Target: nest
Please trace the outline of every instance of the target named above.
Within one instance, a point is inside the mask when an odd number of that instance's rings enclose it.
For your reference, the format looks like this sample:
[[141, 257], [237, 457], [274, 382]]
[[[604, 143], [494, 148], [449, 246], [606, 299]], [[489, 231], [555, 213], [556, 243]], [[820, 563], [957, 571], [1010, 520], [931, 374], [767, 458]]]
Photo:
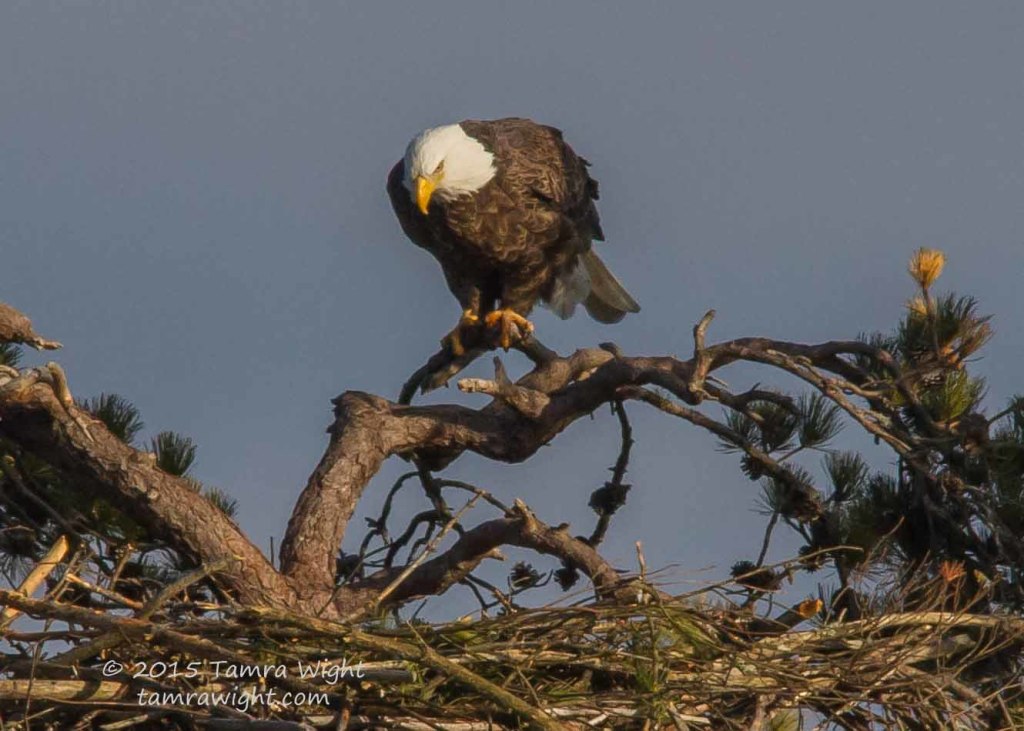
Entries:
[[676, 597], [640, 593], [634, 605], [591, 602], [510, 612], [498, 616], [437, 625], [379, 620], [351, 626], [278, 610], [172, 600], [134, 612], [94, 610], [2, 591], [0, 604], [46, 621], [41, 631], [6, 633], [17, 654], [8, 654], [0, 685], [0, 707], [5, 729], [147, 728], [386, 729], [469, 731], [500, 729], [796, 729], [802, 718], [824, 723], [823, 728], [1013, 728], [1013, 681], [1018, 689], [1024, 619], [948, 610], [952, 583], [939, 579], [928, 585], [932, 611], [885, 611], [854, 621], [822, 617], [820, 600], [805, 601], [772, 621], [754, 612], [765, 605], [735, 606], [708, 592]]

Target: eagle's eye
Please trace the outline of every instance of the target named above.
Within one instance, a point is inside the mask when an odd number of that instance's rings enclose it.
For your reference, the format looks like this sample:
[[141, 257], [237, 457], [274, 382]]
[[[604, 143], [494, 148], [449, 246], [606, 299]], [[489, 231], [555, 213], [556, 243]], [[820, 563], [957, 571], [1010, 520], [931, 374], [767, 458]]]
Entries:
[[443, 175], [445, 163], [444, 159], [442, 159], [437, 166], [432, 174], [433, 177], [438, 178]]

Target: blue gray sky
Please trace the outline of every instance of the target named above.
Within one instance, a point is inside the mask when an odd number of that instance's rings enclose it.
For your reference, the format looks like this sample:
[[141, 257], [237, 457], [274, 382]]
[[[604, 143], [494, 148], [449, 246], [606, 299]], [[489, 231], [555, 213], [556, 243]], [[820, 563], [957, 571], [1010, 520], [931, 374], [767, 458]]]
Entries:
[[[1023, 386], [1019, 365], [1024, 358], [1021, 282], [1024, 265], [1024, 6], [1017, 2], [795, 3], [550, 3], [10, 2], [0, 3], [0, 297], [31, 314], [39, 330], [67, 346], [58, 355], [78, 396], [118, 391], [141, 408], [149, 432], [176, 429], [199, 442], [197, 476], [240, 500], [239, 522], [262, 547], [281, 536], [292, 505], [325, 446], [331, 398], [347, 388], [393, 395], [459, 315], [434, 260], [403, 239], [384, 192], [385, 176], [411, 136], [424, 127], [469, 117], [527, 116], [562, 128], [601, 182], [605, 259], [641, 302], [644, 311], [613, 327], [537, 314], [541, 340], [563, 351], [612, 339], [630, 354], [688, 354], [691, 326], [708, 307], [718, 309], [711, 339], [757, 334], [808, 342], [892, 327], [912, 290], [904, 265], [916, 246], [941, 247], [950, 257], [940, 288], [978, 295], [998, 334], [978, 366], [996, 403]], [[764, 519], [754, 511], [757, 490], [705, 434], [634, 405], [635, 436], [631, 499], [616, 521], [605, 553], [621, 566], [635, 566], [633, 541], [643, 539], [651, 566], [674, 565], [678, 581], [720, 576], [733, 560], [757, 554]], [[603, 412], [578, 423], [526, 465], [498, 466], [466, 457], [450, 471], [505, 498], [521, 497], [545, 519], [589, 531], [588, 494], [604, 481], [618, 445], [614, 418]], [[405, 463], [394, 462], [372, 484], [367, 499], [373, 508]], [[721, 374], [736, 388], [755, 382], [789, 384], [750, 369]], [[483, 404], [450, 389], [426, 400]], [[784, 558], [797, 544], [781, 539], [773, 557]], [[521, 374], [524, 362], [509, 355], [509, 370]]]

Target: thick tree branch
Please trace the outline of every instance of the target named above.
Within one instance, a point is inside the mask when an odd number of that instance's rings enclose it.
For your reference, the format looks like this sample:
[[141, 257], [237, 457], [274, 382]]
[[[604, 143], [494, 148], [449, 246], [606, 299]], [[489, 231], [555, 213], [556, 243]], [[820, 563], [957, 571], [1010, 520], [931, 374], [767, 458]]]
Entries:
[[[485, 558], [494, 557], [494, 551], [502, 546], [510, 545], [528, 548], [540, 553], [557, 557], [580, 568], [591, 579], [598, 597], [628, 599], [633, 594], [617, 571], [590, 545], [570, 534], [567, 525], [552, 527], [539, 520], [520, 499], [516, 501], [508, 516], [484, 523], [464, 532], [457, 542], [444, 553], [422, 563], [396, 589], [391, 598], [403, 601], [441, 593], [470, 574]], [[394, 569], [372, 575], [356, 586], [362, 590], [372, 590], [389, 585], [402, 570]]]
[[[69, 549], [70, 544], [66, 536], [60, 535], [43, 558], [30, 572], [18, 587], [16, 591], [25, 596], [30, 597], [37, 590], [64, 559]], [[0, 627], [4, 627], [7, 623], [18, 615], [18, 610], [7, 606], [0, 613]]]
[[0, 342], [25, 343], [37, 349], [58, 349], [62, 347], [60, 343], [55, 341], [44, 339], [35, 332], [29, 318], [14, 308], [0, 301]]
[[[640, 399], [734, 442], [769, 473], [785, 479], [790, 474], [765, 455], [722, 432], [724, 426], [691, 408], [707, 398], [744, 413], [752, 401], [783, 398], [759, 389], [738, 396], [706, 381], [711, 373], [737, 361], [758, 362], [791, 372], [818, 386], [868, 428], [872, 412], [855, 407], [843, 394], [844, 383], [851, 388], [864, 388], [870, 379], [846, 357], [867, 356], [885, 364], [887, 354], [859, 340], [808, 345], [758, 338], [743, 338], [709, 346], [703, 343], [710, 314], [694, 329], [695, 357], [685, 361], [670, 357], [625, 357], [611, 344], [582, 350], [561, 358], [530, 337], [518, 346], [534, 361], [535, 368], [513, 384], [498, 362], [494, 381], [465, 381], [464, 390], [490, 393], [496, 399], [479, 409], [456, 405], [410, 406], [361, 392], [347, 392], [335, 399], [335, 417], [326, 451], [298, 500], [281, 547], [281, 571], [277, 571], [225, 515], [181, 479], [158, 470], [149, 456], [125, 445], [71, 401], [62, 372], [57, 367], [24, 371], [16, 378], [0, 374], [0, 434], [50, 462], [129, 513], [156, 537], [198, 562], [228, 561], [218, 580], [246, 603], [314, 608], [342, 617], [371, 600], [390, 581], [377, 576], [337, 589], [335, 556], [359, 499], [386, 459], [396, 455], [414, 459], [429, 470], [446, 466], [467, 450], [493, 460], [514, 463], [527, 459], [575, 421], [604, 404], [626, 398]], [[389, 600], [397, 603], [416, 595], [439, 591], [464, 577], [492, 550], [503, 544], [518, 545], [555, 555], [585, 570], [601, 593], [618, 583], [618, 575], [585, 543], [521, 517], [508, 517], [468, 530], [450, 550], [419, 565]], [[444, 366], [448, 378], [466, 364], [438, 353], [427, 366]], [[645, 386], [662, 388], [681, 402], [654, 393]], [[413, 388], [426, 382], [422, 373]], [[912, 448], [900, 442], [897, 452]], [[821, 374], [836, 375], [834, 384]]]
[[227, 560], [231, 567], [219, 577], [245, 601], [260, 604], [275, 603], [294, 595], [287, 583], [223, 512], [193, 490], [186, 481], [159, 470], [149, 456], [126, 445], [106, 430], [102, 424], [76, 405], [62, 403], [49, 379], [49, 370], [34, 369], [0, 386], [0, 434], [56, 466], [80, 483], [82, 490], [92, 492], [121, 507], [156, 537], [161, 538], [197, 562]]
[[495, 376], [493, 382], [483, 379], [469, 378], [460, 380], [458, 384], [459, 389], [466, 393], [482, 393], [494, 396], [510, 406], [524, 416], [531, 419], [539, 419], [550, 402], [550, 397], [539, 391], [511, 383], [499, 358], [494, 358]]
[[[417, 456], [434, 469], [448, 464], [467, 450], [496, 461], [519, 462], [528, 458], [576, 420], [587, 415], [601, 405], [620, 397], [621, 388], [648, 385], [660, 386], [684, 402], [695, 406], [701, 399], [692, 392], [691, 381], [698, 358], [683, 361], [670, 357], [621, 357], [610, 347], [583, 349], [567, 357], [540, 358], [537, 367], [514, 384], [488, 383], [484, 389], [499, 398], [479, 410], [455, 405], [420, 407], [398, 404], [362, 392], [347, 392], [335, 400], [335, 422], [330, 429], [331, 443], [298, 502], [282, 546], [281, 569], [307, 586], [319, 586], [334, 580], [333, 557], [363, 490], [386, 458], [393, 455]], [[840, 341], [809, 345], [759, 338], [743, 338], [700, 349], [701, 366], [707, 374], [739, 360], [781, 365], [776, 353], [811, 362], [823, 370], [864, 379], [841, 355], [875, 355], [878, 349], [859, 341]], [[718, 424], [692, 410], [685, 410], [695, 424], [706, 427]], [[790, 476], [769, 460], [760, 459], [769, 473]], [[713, 387], [705, 391], [726, 400], [739, 399]]]

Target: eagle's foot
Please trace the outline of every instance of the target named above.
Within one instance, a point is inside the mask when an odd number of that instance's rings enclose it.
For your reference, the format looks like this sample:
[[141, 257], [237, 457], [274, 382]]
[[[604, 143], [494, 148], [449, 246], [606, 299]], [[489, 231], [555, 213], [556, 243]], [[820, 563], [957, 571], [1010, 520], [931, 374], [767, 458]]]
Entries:
[[466, 309], [463, 313], [458, 323], [441, 341], [441, 346], [447, 346], [451, 351], [453, 356], [460, 357], [465, 354], [465, 346], [463, 342], [463, 334], [465, 330], [478, 326], [480, 321], [479, 317], [472, 309]]
[[534, 331], [534, 325], [524, 317], [509, 308], [492, 311], [485, 316], [485, 324], [489, 327], [500, 327], [500, 345], [506, 351], [510, 348], [513, 341], [513, 328], [517, 329], [517, 337], [522, 337]]

